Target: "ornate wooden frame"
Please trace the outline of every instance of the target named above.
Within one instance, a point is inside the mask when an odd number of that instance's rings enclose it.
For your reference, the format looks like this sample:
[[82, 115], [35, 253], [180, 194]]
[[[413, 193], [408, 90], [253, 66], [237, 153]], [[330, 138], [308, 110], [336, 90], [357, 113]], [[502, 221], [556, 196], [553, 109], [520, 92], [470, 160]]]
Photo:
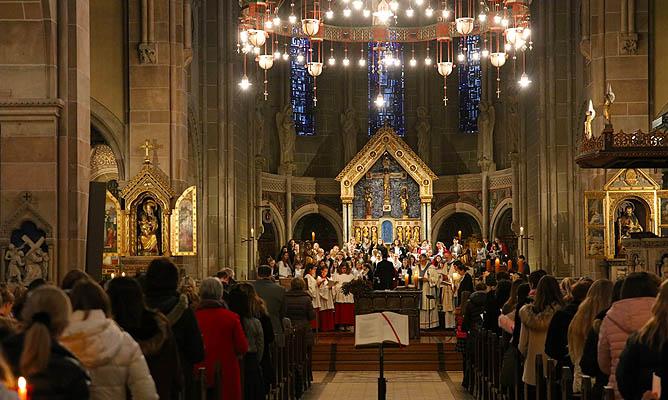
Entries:
[[[125, 231], [125, 217], [124, 213], [121, 208], [120, 202], [108, 190], [106, 191], [105, 204], [107, 200], [112, 202], [116, 210], [117, 218], [117, 252], [103, 252], [103, 257], [112, 256], [118, 256], [126, 254], [127, 250], [124, 233]], [[106, 213], [106, 206], [105, 208], [105, 215]]]
[[[172, 240], [172, 255], [177, 256], [193, 256], [197, 254], [197, 193], [196, 186], [194, 185], [184, 190], [180, 197], [176, 200], [174, 210], [172, 214], [171, 236]], [[180, 227], [179, 223], [180, 219], [180, 206], [182, 201], [187, 198], [191, 199], [193, 206], [193, 211], [192, 215], [193, 223], [193, 251], [182, 251], [179, 247], [179, 241]]]

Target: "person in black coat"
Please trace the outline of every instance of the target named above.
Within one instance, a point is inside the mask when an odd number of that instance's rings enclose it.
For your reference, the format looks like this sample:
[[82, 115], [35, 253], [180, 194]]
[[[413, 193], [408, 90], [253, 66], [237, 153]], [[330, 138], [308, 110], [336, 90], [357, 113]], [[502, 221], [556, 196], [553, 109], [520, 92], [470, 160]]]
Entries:
[[457, 289], [457, 298], [462, 299], [463, 292], [467, 291], [471, 293], [474, 293], [474, 288], [472, 276], [468, 272], [469, 268], [460, 261], [458, 260], [454, 262], [455, 269], [462, 277], [462, 278]]
[[164, 314], [169, 322], [178, 348], [186, 391], [186, 398], [193, 393], [193, 365], [204, 360], [204, 346], [202, 337], [195, 314], [189, 306], [186, 295], [179, 295], [177, 291], [178, 279], [178, 269], [168, 258], [156, 258], [149, 264], [145, 278], [145, 299], [147, 306]]
[[500, 334], [500, 329], [498, 323], [498, 319], [501, 313], [501, 308], [509, 298], [512, 284], [510, 280], [502, 279], [497, 282], [495, 290], [488, 292], [486, 298], [485, 310], [483, 326], [486, 329], [496, 333], [497, 335]]
[[568, 329], [571, 322], [577, 311], [580, 304], [585, 298], [592, 283], [592, 280], [581, 280], [574, 285], [571, 290], [572, 300], [554, 314], [547, 331], [545, 347], [545, 353], [550, 357], [557, 361], [557, 372], [560, 373], [562, 367], [567, 366], [572, 369], [574, 367], [570, 359], [568, 351]]
[[384, 247], [381, 248], [382, 261], [376, 264], [376, 267], [373, 274], [374, 278], [374, 290], [386, 290], [393, 289], [395, 286], [397, 274], [393, 263], [387, 260], [388, 254], [387, 249]]

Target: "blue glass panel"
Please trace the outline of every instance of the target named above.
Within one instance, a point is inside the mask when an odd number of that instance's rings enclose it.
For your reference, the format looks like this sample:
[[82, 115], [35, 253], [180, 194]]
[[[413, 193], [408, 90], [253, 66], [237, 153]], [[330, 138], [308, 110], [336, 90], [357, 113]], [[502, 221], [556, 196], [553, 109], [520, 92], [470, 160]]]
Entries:
[[478, 131], [477, 122], [478, 113], [479, 113], [478, 107], [481, 95], [481, 76], [480, 61], [474, 61], [470, 55], [480, 52], [480, 36], [476, 35], [472, 35], [465, 38], [459, 39], [464, 41], [461, 45], [467, 58], [468, 62], [458, 66], [459, 72], [459, 128], [461, 132], [474, 133]]
[[[387, 122], [400, 136], [404, 136], [405, 132], [404, 101], [404, 82], [403, 51], [401, 43], [390, 42], [381, 43], [385, 48], [393, 52], [395, 57], [399, 57], [401, 61], [401, 67], [385, 67], [378, 60], [378, 52], [373, 51], [378, 42], [370, 42], [368, 54], [368, 100], [369, 116], [368, 135], [372, 135]], [[377, 107], [374, 101], [378, 95], [379, 82], [385, 102], [385, 106], [381, 108]]]
[[297, 57], [300, 53], [305, 59], [310, 47], [310, 43], [306, 38], [294, 37], [291, 39], [290, 52], [291, 92], [291, 103], [293, 110], [293, 116], [297, 135], [302, 136], [309, 136], [315, 134], [315, 126], [313, 96], [313, 77], [307, 71], [305, 61], [301, 63], [297, 62]]

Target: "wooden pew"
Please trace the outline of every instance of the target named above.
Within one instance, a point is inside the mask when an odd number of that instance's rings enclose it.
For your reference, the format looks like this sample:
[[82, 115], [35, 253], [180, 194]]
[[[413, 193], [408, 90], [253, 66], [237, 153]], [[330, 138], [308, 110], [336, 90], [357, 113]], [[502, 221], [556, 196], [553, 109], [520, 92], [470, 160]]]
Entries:
[[592, 381], [591, 377], [587, 375], [583, 375], [582, 377], [581, 396], [582, 400], [592, 400]]
[[556, 400], [560, 398], [559, 389], [559, 384], [557, 374], [557, 361], [554, 359], [548, 357], [547, 360], [546, 383], [546, 400]]
[[573, 390], [573, 374], [570, 368], [566, 366], [562, 367], [560, 383], [561, 391], [561, 400], [571, 400], [573, 397], [572, 388]]
[[[546, 382], [544, 368], [543, 359], [544, 355], [538, 354], [535, 359], [535, 375], [536, 381], [535, 392], [535, 400], [545, 400], [543, 396], [546, 391]], [[526, 400], [532, 400], [527, 398]]]
[[605, 386], [603, 390], [603, 399], [606, 400], [615, 400], [615, 396], [614, 389], [610, 386]]

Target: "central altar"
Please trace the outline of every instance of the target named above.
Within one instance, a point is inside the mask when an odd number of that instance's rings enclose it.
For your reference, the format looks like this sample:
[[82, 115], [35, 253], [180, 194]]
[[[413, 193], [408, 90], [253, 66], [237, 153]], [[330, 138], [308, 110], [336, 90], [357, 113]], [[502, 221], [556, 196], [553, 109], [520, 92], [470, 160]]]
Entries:
[[431, 222], [431, 203], [433, 196], [433, 182], [438, 178], [408, 145], [389, 127], [380, 128], [364, 147], [346, 166], [336, 179], [341, 183], [341, 198], [343, 206], [343, 214], [344, 242], [353, 237], [359, 242], [367, 238], [375, 242], [380, 238], [387, 244], [398, 238], [403, 242], [430, 240]]

